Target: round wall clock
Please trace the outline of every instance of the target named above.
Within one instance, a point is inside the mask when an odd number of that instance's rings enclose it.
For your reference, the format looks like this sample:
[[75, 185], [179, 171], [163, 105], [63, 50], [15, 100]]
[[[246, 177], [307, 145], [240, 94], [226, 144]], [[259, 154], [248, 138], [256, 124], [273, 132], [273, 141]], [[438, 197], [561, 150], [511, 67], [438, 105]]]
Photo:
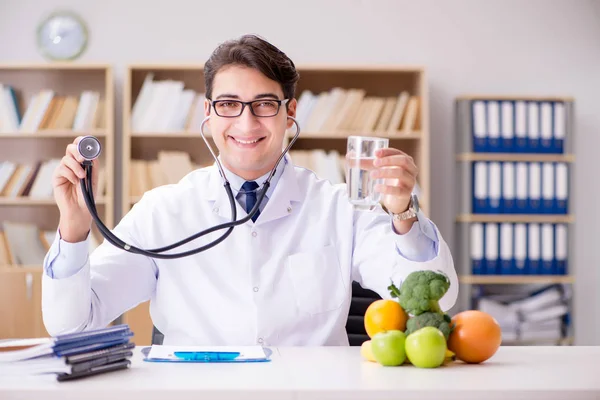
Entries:
[[37, 44], [40, 51], [45, 57], [54, 60], [73, 60], [80, 56], [84, 51], [87, 45], [88, 37], [88, 30], [86, 24], [79, 16], [74, 13], [66, 11], [60, 11], [52, 14], [40, 23], [37, 32]]

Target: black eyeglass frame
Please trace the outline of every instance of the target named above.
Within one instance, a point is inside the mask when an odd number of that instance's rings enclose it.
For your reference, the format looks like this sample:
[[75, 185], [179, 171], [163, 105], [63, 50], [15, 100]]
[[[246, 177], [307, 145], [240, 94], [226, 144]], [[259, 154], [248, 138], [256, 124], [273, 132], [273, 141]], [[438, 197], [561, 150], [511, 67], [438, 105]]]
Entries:
[[[285, 105], [289, 102], [290, 99], [279, 99], [265, 98], [245, 102], [240, 100], [229, 99], [215, 100], [209, 99], [212, 109], [214, 109], [216, 115], [223, 118], [236, 118], [242, 115], [246, 106], [250, 106], [250, 110], [253, 116], [260, 118], [269, 118], [274, 117], [278, 115], [282, 104]], [[272, 115], [267, 116], [263, 116], [255, 114], [252, 104], [259, 102], [263, 102], [268, 101], [276, 102], [278, 105], [276, 112]], [[227, 116], [221, 115], [217, 112], [216, 105], [222, 102], [232, 102], [242, 104], [242, 108], [238, 115], [231, 115]]]

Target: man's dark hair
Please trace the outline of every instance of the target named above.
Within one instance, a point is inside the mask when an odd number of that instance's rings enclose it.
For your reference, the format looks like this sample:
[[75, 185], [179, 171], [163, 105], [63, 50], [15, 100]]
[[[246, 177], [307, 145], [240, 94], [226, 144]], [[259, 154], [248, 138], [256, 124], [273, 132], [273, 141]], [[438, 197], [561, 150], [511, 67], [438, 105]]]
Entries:
[[219, 45], [214, 51], [204, 66], [205, 89], [207, 98], [212, 98], [213, 82], [218, 71], [225, 66], [236, 65], [254, 68], [270, 79], [280, 83], [285, 98], [292, 99], [295, 95], [296, 87], [299, 76], [294, 64], [290, 58], [276, 47], [263, 39], [255, 35], [245, 35], [237, 39], [227, 41]]

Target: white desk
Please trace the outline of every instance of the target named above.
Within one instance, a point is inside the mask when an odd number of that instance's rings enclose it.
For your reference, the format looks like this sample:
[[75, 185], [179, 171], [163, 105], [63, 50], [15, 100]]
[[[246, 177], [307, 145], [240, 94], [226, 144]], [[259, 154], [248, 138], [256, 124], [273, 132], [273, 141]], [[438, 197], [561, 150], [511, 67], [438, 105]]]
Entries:
[[411, 366], [395, 367], [384, 367], [361, 360], [358, 347], [289, 348], [274, 348], [272, 362], [251, 364], [175, 364], [143, 362], [138, 348], [130, 369], [87, 378], [77, 381], [59, 383], [49, 377], [0, 378], [0, 400], [49, 399], [155, 400], [202, 399], [268, 400], [305, 399], [309, 400], [332, 399], [392, 399], [396, 400], [461, 399], [600, 399], [600, 376], [597, 372], [600, 355], [600, 347], [504, 347], [487, 363], [480, 365], [457, 363], [437, 369], [419, 369]]

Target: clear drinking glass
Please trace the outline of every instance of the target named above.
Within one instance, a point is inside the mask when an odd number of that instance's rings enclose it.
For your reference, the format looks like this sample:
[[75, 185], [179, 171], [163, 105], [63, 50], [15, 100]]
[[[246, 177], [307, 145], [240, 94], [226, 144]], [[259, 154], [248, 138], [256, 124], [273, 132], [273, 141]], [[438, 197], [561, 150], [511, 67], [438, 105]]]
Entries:
[[346, 168], [346, 174], [347, 190], [350, 202], [355, 206], [359, 208], [370, 209], [374, 207], [380, 202], [381, 194], [374, 190], [375, 185], [384, 181], [381, 179], [372, 179], [369, 174], [374, 167], [375, 154], [378, 149], [387, 148], [389, 145], [389, 139], [376, 137], [350, 136], [347, 141]]

